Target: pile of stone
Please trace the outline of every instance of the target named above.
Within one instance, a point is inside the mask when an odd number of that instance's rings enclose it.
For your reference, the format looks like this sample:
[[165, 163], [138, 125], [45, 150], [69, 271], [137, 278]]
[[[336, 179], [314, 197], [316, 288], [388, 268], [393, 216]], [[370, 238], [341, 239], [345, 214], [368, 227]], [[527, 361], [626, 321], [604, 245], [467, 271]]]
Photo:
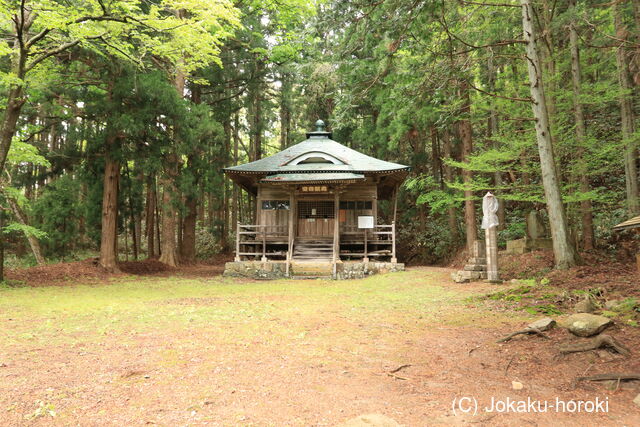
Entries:
[[487, 279], [487, 262], [485, 248], [485, 241], [476, 240], [473, 245], [471, 257], [467, 261], [463, 269], [452, 274], [452, 279], [457, 283], [463, 283], [478, 280], [482, 280]]

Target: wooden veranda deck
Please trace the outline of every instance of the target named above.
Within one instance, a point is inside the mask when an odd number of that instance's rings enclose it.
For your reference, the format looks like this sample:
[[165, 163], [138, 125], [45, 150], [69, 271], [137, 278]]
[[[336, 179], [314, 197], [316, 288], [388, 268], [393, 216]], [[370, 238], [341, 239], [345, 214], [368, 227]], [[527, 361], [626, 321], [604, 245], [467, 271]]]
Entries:
[[390, 259], [391, 263], [396, 263], [396, 237], [395, 222], [391, 224], [379, 224], [370, 229], [360, 229], [354, 226], [340, 226], [338, 236], [319, 238], [302, 238], [293, 236], [288, 225], [237, 224], [235, 261], [285, 261], [287, 265], [287, 273], [292, 260], [325, 261], [330, 262], [334, 265], [345, 260], [359, 260], [367, 263], [371, 257], [377, 260]]

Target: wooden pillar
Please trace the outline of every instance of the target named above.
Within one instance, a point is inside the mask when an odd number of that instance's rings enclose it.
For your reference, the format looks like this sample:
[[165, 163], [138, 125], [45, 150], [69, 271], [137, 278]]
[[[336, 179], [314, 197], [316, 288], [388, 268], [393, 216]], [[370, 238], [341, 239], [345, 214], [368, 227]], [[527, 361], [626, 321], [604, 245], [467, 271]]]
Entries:
[[398, 193], [399, 185], [396, 185], [394, 189], [393, 198], [393, 215], [391, 231], [392, 231], [391, 238], [392, 236], [392, 254], [391, 261], [393, 264], [397, 263], [396, 250], [396, 230], [397, 208], [397, 197]]
[[266, 229], [267, 229], [266, 225], [262, 225], [259, 227], [255, 229], [257, 230], [262, 229], [261, 236], [262, 234], [262, 253], [261, 262], [265, 263], [266, 261], [267, 263], [266, 250]]
[[391, 261], [393, 264], [397, 263], [396, 250], [396, 230], [395, 221], [391, 223], [392, 227], [391, 226], [392, 233], [392, 254]]
[[340, 192], [340, 188], [335, 188], [334, 201], [334, 225], [333, 248], [333, 274], [335, 279], [337, 272], [337, 263], [340, 262], [340, 258], [339, 253], [340, 249], [339, 222], [339, 214]]
[[240, 224], [239, 220], [236, 224], [236, 253], [234, 261], [239, 262], [240, 260], [240, 254], [239, 256], [240, 250], [240, 229], [241, 231]]
[[397, 198], [399, 186], [397, 185], [396, 185], [393, 192], [393, 210], [392, 223], [396, 223], [397, 218]]
[[363, 229], [364, 247], [364, 253], [363, 262], [367, 263], [369, 262], [368, 253], [368, 246], [367, 237], [368, 231], [367, 229]]
[[290, 187], [289, 201], [288, 224], [288, 247], [286, 263], [286, 273], [288, 277], [290, 274], [290, 265], [293, 254], [294, 227], [295, 211], [295, 187]]

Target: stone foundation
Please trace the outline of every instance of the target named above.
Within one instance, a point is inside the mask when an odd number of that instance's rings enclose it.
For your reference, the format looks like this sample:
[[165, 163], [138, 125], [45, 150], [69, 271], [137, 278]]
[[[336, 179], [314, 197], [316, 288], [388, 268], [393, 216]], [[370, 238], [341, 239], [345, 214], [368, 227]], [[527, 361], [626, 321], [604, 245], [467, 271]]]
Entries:
[[242, 277], [260, 279], [278, 279], [286, 276], [286, 264], [283, 262], [271, 262], [251, 261], [236, 261], [232, 262], [226, 262], [223, 276], [228, 277]]
[[[318, 277], [341, 280], [348, 279], [360, 279], [371, 275], [391, 272], [404, 271], [406, 266], [402, 263], [380, 262], [341, 262], [336, 265], [336, 277], [332, 277], [332, 267], [331, 263], [306, 262], [292, 262], [290, 270], [290, 277], [297, 278], [314, 278]], [[229, 277], [241, 277], [257, 279], [274, 279], [287, 278], [286, 269], [286, 263], [282, 261], [270, 261], [266, 262], [256, 261], [235, 261], [225, 263], [225, 270], [222, 276]]]
[[404, 271], [406, 266], [402, 263], [380, 262], [370, 262], [366, 263], [362, 262], [345, 262], [337, 264], [336, 279], [340, 280], [349, 279], [360, 279], [370, 275], [387, 273], [392, 272]]

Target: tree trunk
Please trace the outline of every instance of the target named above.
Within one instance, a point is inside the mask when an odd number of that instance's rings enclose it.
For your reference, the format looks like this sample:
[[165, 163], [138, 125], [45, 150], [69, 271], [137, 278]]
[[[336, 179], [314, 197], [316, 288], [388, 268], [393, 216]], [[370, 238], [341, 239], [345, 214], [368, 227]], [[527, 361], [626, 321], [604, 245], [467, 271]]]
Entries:
[[536, 120], [535, 129], [540, 160], [543, 184], [550, 223], [555, 261], [555, 267], [559, 269], [566, 269], [576, 265], [576, 253], [570, 238], [568, 231], [565, 210], [563, 204], [558, 180], [552, 143], [541, 71], [541, 65], [537, 50], [533, 19], [533, 9], [531, 5], [531, 0], [519, 0], [522, 6], [523, 26], [524, 37], [527, 44], [526, 51], [531, 95], [533, 102], [532, 107], [534, 116]]
[[[227, 179], [223, 178], [223, 189], [222, 218], [221, 222], [222, 226], [220, 239], [220, 243], [224, 252], [228, 247], [228, 239], [230, 227], [229, 226], [230, 217], [229, 212], [229, 199], [230, 197], [229, 184]], [[224, 124], [225, 137], [224, 144], [224, 150], [223, 161], [225, 167], [229, 166], [231, 147], [233, 136], [233, 132], [231, 124], [231, 118], [229, 117]]]
[[189, 263], [195, 262], [196, 252], [196, 231], [197, 209], [198, 205], [196, 195], [187, 195], [185, 198], [185, 204], [186, 214], [183, 220], [183, 229], [181, 247], [180, 253], [182, 261]]
[[[235, 237], [237, 229], [238, 216], [239, 204], [239, 200], [240, 192], [238, 186], [235, 182], [232, 182], [232, 201], [231, 224], [232, 230]], [[234, 118], [233, 135], [233, 165], [238, 165], [239, 128], [239, 116], [237, 112]], [[292, 209], [294, 207], [289, 207]]]
[[[0, 282], [4, 282], [4, 254], [5, 236], [1, 235], [0, 236]], [[4, 211], [0, 210], [0, 229], [1, 231], [4, 227]]]
[[[461, 109], [463, 117], [458, 124], [458, 129], [462, 145], [462, 151], [461, 162], [467, 161], [472, 152], [473, 148], [472, 130], [470, 114], [471, 110], [470, 105], [470, 101], [469, 86], [467, 80], [461, 80], [459, 88], [459, 95], [463, 102]], [[473, 176], [472, 170], [464, 169], [462, 171], [463, 181], [466, 187], [464, 191], [465, 201], [465, 216], [466, 236], [467, 250], [471, 252], [475, 241], [477, 240], [477, 229], [474, 196], [473, 191], [469, 188], [472, 184]]]
[[280, 150], [286, 149], [289, 145], [290, 140], [291, 118], [290, 103], [291, 81], [290, 75], [286, 72], [281, 75], [281, 84], [280, 113]]
[[[23, 106], [26, 101], [24, 94], [24, 85], [21, 83], [10, 83], [8, 92], [6, 105], [0, 126], [0, 176], [3, 176], [4, 168], [11, 144], [13, 138], [16, 132], [18, 120]], [[14, 53], [11, 57], [11, 70], [14, 78], [19, 81], [23, 80], [25, 76], [25, 69], [28, 52], [23, 49], [17, 39], [14, 43]], [[20, 20], [24, 18], [17, 14], [14, 19]], [[26, 27], [23, 31], [27, 31]]]
[[262, 155], [263, 121], [262, 112], [262, 94], [263, 90], [262, 75], [264, 64], [262, 60], [256, 58], [256, 79], [252, 86], [253, 86], [251, 93], [251, 102], [253, 107], [251, 113], [250, 128], [251, 138], [250, 145], [252, 153], [249, 160], [253, 161], [261, 159]]
[[[574, 113], [576, 138], [579, 167], [578, 173], [579, 175], [580, 191], [584, 193], [590, 191], [590, 187], [586, 162], [585, 157], [586, 128], [582, 102], [580, 98], [581, 94], [581, 72], [580, 55], [578, 43], [578, 37], [575, 18], [570, 25], [570, 34], [571, 66], [574, 101]], [[594, 235], [592, 205], [591, 200], [581, 200], [580, 206], [582, 221], [582, 245], [584, 250], [592, 250], [594, 247]], [[576, 0], [571, 0], [571, 4], [575, 9]]]
[[[619, 83], [622, 90], [620, 97], [620, 106], [622, 123], [621, 127], [624, 146], [624, 159], [627, 206], [631, 215], [636, 215], [640, 214], [640, 206], [638, 190], [638, 174], [637, 165], [638, 151], [634, 134], [635, 132], [635, 121], [633, 105], [633, 96], [632, 92], [633, 86], [629, 73], [629, 67], [626, 50], [622, 42], [616, 52], [616, 58], [618, 73]], [[620, 40], [626, 40], [628, 32], [624, 22], [620, 6], [617, 2], [613, 4], [614, 21], [616, 32], [616, 37]]]
[[[37, 265], [45, 265], [45, 260], [42, 254], [40, 244], [37, 238], [31, 234], [25, 232], [25, 235], [29, 244], [36, 261]], [[5, 197], [13, 213], [16, 218], [22, 225], [26, 226], [30, 225], [27, 217], [23, 210], [21, 209], [16, 200], [10, 197]]]
[[[540, 25], [542, 26], [539, 40], [544, 48], [539, 50], [541, 58], [541, 64], [545, 70], [548, 77], [546, 91], [546, 101], [550, 130], [555, 129], [555, 119], [557, 114], [556, 101], [555, 99], [556, 87], [555, 77], [556, 73], [556, 65], [554, 47], [553, 14], [557, 12], [558, 6], [554, 3], [558, 0], [553, 0], [553, 5], [549, 4], [549, 0], [542, 0], [539, 15], [541, 18]], [[555, 139], [555, 134], [551, 133], [552, 144], [556, 143]], [[541, 80], [543, 77], [543, 73], [541, 73]]]
[[[489, 101], [490, 107], [488, 128], [487, 131], [488, 138], [494, 149], [499, 149], [499, 144], [497, 137], [499, 132], [498, 117], [495, 104], [495, 99], [490, 96]], [[487, 64], [488, 74], [488, 88], [490, 93], [495, 93], [496, 68], [493, 62], [493, 57], [490, 56]], [[503, 230], [505, 227], [506, 218], [505, 211], [505, 200], [499, 200], [497, 216], [499, 221], [498, 230]], [[496, 194], [499, 198], [500, 190], [503, 184], [502, 173], [500, 170], [494, 172], [493, 176], [494, 180], [494, 185], [497, 189]]]
[[[136, 209], [135, 213], [132, 207], [134, 225], [133, 232], [136, 237], [136, 260], [138, 259], [137, 256], [141, 256], [142, 250], [142, 218], [143, 214], [142, 209]], [[135, 177], [137, 188], [142, 189], [140, 192], [140, 196], [142, 197], [144, 193], [144, 172], [142, 166], [140, 162], [136, 162], [134, 167], [136, 178]]]
[[[458, 231], [458, 226], [455, 206], [449, 206], [447, 210], [448, 223], [453, 242], [459, 241], [460, 237]], [[448, 129], [445, 129], [442, 134], [443, 146], [443, 154], [445, 159], [453, 159], [450, 134]], [[445, 163], [444, 166], [444, 176], [447, 183], [452, 183], [454, 179], [453, 168], [449, 165]]]
[[433, 124], [430, 128], [431, 144], [431, 149], [432, 153], [431, 157], [432, 165], [432, 171], [434, 178], [437, 182], [442, 182], [441, 172], [442, 168], [440, 150], [437, 128]]
[[110, 155], [113, 151], [117, 142], [116, 137], [110, 136], [106, 146], [105, 155], [105, 164], [103, 188], [100, 253], [100, 265], [106, 270], [110, 272], [118, 272], [117, 259], [117, 226], [118, 204], [118, 198], [120, 171], [120, 163]]
[[162, 206], [163, 212], [162, 216], [161, 245], [160, 243], [161, 251], [159, 261], [172, 267], [176, 267], [178, 263], [178, 257], [176, 251], [176, 226], [177, 218], [174, 199], [176, 192], [173, 180], [175, 176], [173, 169], [177, 168], [177, 160], [174, 155], [170, 155], [171, 159], [169, 161], [168, 169], [165, 173], [165, 177], [161, 179], [163, 189]]
[[147, 253], [148, 260], [154, 258], [156, 254], [155, 247], [155, 225], [156, 203], [157, 199], [155, 185], [155, 178], [150, 174], [147, 178], [147, 187], [146, 210], [146, 221]]
[[[176, 267], [178, 263], [178, 248], [176, 240], [176, 232], [180, 224], [177, 218], [175, 204], [178, 199], [178, 191], [176, 187], [176, 183], [179, 169], [179, 158], [175, 151], [177, 147], [172, 147], [171, 152], [165, 156], [164, 169], [164, 175], [161, 180], [163, 191], [163, 202], [162, 229], [160, 246], [161, 247], [159, 261], [172, 267]], [[186, 80], [186, 75], [179, 65], [175, 74], [173, 83], [177, 93], [180, 97], [184, 97], [184, 93]], [[173, 128], [173, 144], [178, 145], [176, 130]], [[180, 10], [175, 12], [178, 18], [182, 18], [185, 10]]]

